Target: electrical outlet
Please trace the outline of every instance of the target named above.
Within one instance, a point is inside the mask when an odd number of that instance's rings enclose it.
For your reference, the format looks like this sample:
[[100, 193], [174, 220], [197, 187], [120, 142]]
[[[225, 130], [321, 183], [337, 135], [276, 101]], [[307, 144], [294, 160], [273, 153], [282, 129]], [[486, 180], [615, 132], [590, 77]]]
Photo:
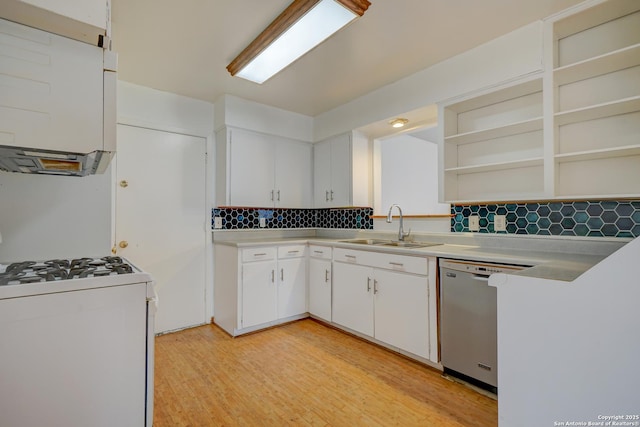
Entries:
[[497, 231], [506, 231], [506, 216], [504, 215], [494, 215], [494, 230]]
[[475, 215], [473, 215], [468, 217], [469, 226], [469, 230], [472, 231], [479, 231], [479, 216]]
[[266, 218], [262, 217], [263, 218], [259, 218], [259, 225], [261, 228], [265, 228], [266, 226]]
[[214, 228], [217, 229], [221, 229], [222, 227], [222, 218], [220, 217], [214, 217]]

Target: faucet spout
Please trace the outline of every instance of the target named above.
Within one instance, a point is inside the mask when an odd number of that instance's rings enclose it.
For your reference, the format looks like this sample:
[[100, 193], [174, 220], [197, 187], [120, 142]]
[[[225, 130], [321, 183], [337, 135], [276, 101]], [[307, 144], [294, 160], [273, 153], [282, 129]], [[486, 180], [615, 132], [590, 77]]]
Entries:
[[402, 210], [400, 206], [396, 204], [392, 204], [389, 209], [386, 221], [388, 223], [392, 223], [392, 211], [394, 207], [396, 207], [399, 213], [399, 223], [398, 240], [400, 241], [404, 241], [404, 238], [410, 234], [410, 229], [409, 232], [405, 233], [403, 227], [403, 215]]

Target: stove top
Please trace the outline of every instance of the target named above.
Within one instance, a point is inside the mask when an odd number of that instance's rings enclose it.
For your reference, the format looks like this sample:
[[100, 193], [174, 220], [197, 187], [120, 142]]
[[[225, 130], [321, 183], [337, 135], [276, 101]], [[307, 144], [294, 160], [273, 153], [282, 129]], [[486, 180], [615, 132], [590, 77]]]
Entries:
[[132, 265], [118, 256], [107, 256], [100, 258], [56, 259], [45, 261], [28, 261], [12, 263], [5, 266], [0, 265], [0, 286], [25, 284], [66, 280], [113, 276], [134, 273]]

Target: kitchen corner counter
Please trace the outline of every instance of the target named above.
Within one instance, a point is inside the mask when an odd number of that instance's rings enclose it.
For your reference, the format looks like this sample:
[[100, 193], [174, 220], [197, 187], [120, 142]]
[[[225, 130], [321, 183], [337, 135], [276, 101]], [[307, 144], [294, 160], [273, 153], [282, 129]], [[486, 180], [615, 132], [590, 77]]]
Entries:
[[483, 235], [472, 233], [442, 233], [416, 234], [414, 238], [416, 242], [428, 242], [436, 245], [419, 248], [409, 248], [359, 244], [346, 241], [355, 238], [395, 240], [392, 233], [369, 232], [357, 232], [346, 230], [310, 230], [279, 230], [273, 234], [268, 231], [256, 232], [224, 232], [214, 237], [214, 243], [234, 246], [240, 248], [259, 245], [312, 244], [394, 254], [421, 256], [518, 265], [531, 266], [516, 273], [514, 275], [571, 282], [595, 265], [626, 244], [631, 239], [585, 238], [571, 238], [548, 236]]

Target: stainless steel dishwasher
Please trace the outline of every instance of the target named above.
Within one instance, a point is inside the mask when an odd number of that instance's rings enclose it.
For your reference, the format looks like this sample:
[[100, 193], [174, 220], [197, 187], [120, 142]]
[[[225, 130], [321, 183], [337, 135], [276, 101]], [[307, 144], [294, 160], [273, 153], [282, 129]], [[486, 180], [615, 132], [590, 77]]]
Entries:
[[519, 266], [446, 259], [440, 259], [440, 305], [441, 361], [446, 375], [456, 377], [497, 394], [497, 289], [488, 285], [488, 278], [492, 273], [513, 272], [527, 267]]

